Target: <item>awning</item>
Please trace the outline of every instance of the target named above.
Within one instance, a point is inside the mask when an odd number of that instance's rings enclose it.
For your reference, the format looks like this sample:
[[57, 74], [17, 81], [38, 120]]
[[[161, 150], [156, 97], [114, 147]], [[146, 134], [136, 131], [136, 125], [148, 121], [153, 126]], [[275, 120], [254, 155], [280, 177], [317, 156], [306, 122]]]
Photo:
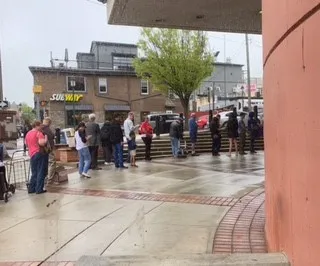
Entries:
[[262, 4], [261, 0], [177, 0], [163, 0], [159, 1], [141, 0], [130, 1], [126, 0], [107, 0], [107, 15], [109, 24], [149, 27], [166, 28], [179, 28], [191, 30], [201, 30], [214, 31], [231, 32], [255, 34], [261, 34], [262, 30], [262, 15], [261, 17]]
[[130, 106], [128, 105], [115, 105], [105, 104], [104, 107], [106, 111], [130, 111]]
[[[79, 104], [74, 104], [74, 109], [76, 110], [85, 111], [89, 111], [93, 110], [93, 105]], [[73, 110], [73, 105], [65, 105], [65, 110]]]

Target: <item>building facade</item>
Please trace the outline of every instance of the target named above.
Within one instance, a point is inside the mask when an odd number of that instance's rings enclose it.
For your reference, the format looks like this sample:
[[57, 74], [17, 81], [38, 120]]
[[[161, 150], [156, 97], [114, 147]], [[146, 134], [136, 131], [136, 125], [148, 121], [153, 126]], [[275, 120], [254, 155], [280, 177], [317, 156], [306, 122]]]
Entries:
[[[101, 123], [107, 120], [112, 120], [115, 115], [119, 115], [124, 121], [129, 111], [134, 111], [136, 122], [139, 123], [145, 115], [154, 112], [183, 112], [179, 99], [170, 99], [165, 95], [154, 89], [150, 83], [137, 77], [132, 66], [133, 53], [138, 51], [132, 45], [103, 43], [98, 44], [94, 42], [91, 49], [94, 53], [85, 54], [81, 53], [77, 55], [78, 68], [68, 68], [60, 65], [57, 67], [31, 67], [29, 68], [34, 78], [34, 85], [38, 85], [42, 86], [42, 93], [40, 94], [41, 112], [42, 116], [47, 115], [52, 118], [55, 127], [63, 128], [72, 126], [79, 123], [84, 115], [91, 113], [95, 113], [97, 117], [97, 121]], [[123, 53], [128, 46], [132, 47], [132, 52], [128, 53]], [[100, 50], [100, 57], [96, 57], [95, 50]], [[120, 50], [114, 50], [116, 46]]]
[[318, 213], [320, 200], [319, 185], [319, 131], [320, 119], [317, 115], [320, 92], [314, 82], [319, 74], [320, 49], [320, 32], [318, 28], [320, 17], [320, 6], [319, 1], [310, 0], [300, 1], [291, 0], [283, 1], [258, 0], [236, 1], [202, 1], [203, 5], [199, 5], [196, 1], [186, 1], [184, 5], [170, 1], [139, 1], [139, 3], [121, 0], [107, 0], [109, 23], [117, 24], [130, 25], [184, 28], [204, 30], [238, 32], [260, 34], [263, 28], [264, 66], [264, 78], [265, 122], [264, 127], [266, 180], [265, 184], [266, 194], [266, 234], [269, 252], [285, 252], [293, 266], [319, 266], [319, 259], [318, 255], [320, 231], [319, 227], [320, 217]]
[[[192, 104], [193, 108], [197, 111], [207, 111], [212, 108], [209, 105], [209, 94], [210, 96], [210, 104], [214, 99], [215, 103], [215, 108], [221, 108], [230, 104], [230, 101], [226, 98], [231, 97], [235, 97], [236, 93], [235, 89], [239, 84], [243, 84], [243, 65], [238, 64], [234, 64], [230, 62], [225, 63], [219, 62], [214, 63], [214, 70], [210, 77], [206, 78], [202, 83], [199, 89], [195, 91], [191, 100], [196, 102], [196, 107]], [[214, 94], [213, 91], [213, 87], [214, 89]]]

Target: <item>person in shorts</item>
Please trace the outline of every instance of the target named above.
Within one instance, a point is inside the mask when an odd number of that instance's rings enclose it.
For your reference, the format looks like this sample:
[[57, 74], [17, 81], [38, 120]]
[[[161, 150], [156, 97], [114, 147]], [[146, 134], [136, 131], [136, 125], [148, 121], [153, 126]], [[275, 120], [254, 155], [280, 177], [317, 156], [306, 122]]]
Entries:
[[134, 131], [131, 131], [130, 134], [130, 142], [128, 144], [128, 151], [130, 154], [130, 162], [132, 167], [139, 167], [136, 164], [136, 147], [137, 149], [136, 141], [136, 137]]

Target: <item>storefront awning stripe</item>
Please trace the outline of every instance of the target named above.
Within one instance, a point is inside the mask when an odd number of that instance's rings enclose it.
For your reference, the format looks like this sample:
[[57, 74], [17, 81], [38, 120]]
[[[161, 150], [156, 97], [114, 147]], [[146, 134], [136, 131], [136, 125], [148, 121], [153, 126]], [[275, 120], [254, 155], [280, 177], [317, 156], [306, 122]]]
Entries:
[[[79, 104], [75, 104], [74, 107], [75, 110], [79, 110], [84, 111], [89, 110], [87, 111], [93, 110], [93, 105]], [[65, 110], [73, 110], [73, 105], [65, 105]]]
[[130, 106], [128, 105], [110, 105], [106, 104], [104, 107], [106, 111], [130, 111]]

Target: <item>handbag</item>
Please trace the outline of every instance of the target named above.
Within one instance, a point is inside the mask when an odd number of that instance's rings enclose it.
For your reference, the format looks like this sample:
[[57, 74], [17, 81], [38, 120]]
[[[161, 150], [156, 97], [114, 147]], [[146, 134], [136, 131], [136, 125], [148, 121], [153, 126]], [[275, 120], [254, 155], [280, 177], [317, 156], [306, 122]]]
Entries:
[[[49, 154], [52, 150], [52, 149], [48, 141], [47, 141], [44, 146], [42, 146], [38, 144], [40, 149], [40, 151], [38, 151], [42, 154]], [[37, 135], [38, 137], [38, 141], [39, 139], [39, 134]]]

